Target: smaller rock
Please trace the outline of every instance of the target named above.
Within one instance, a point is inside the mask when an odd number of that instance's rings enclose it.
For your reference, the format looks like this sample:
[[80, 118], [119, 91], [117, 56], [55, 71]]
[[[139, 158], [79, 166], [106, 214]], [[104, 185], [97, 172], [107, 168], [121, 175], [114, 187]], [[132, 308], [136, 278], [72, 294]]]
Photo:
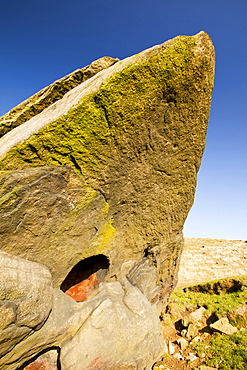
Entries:
[[187, 331], [187, 329], [183, 329], [181, 332], [182, 337], [186, 337]]
[[168, 370], [167, 368], [162, 361], [159, 361], [155, 363], [152, 368], [154, 370]]
[[237, 332], [238, 330], [238, 329], [230, 324], [228, 318], [224, 317], [217, 321], [211, 324], [210, 323], [210, 328], [211, 328], [225, 334], [231, 335]]
[[188, 345], [188, 341], [184, 338], [180, 338], [175, 342], [177, 342], [181, 349], [181, 350], [185, 350], [186, 349]]
[[169, 354], [168, 347], [167, 343], [165, 341], [164, 344], [164, 355], [168, 355]]
[[217, 369], [209, 366], [207, 366], [203, 365], [198, 368], [201, 370], [215, 370]]
[[184, 360], [184, 359], [180, 353], [176, 353], [172, 356], [175, 358], [179, 360]]
[[198, 333], [198, 328], [196, 324], [190, 323], [187, 330], [186, 335], [187, 338], [190, 339], [194, 338]]
[[234, 314], [242, 316], [244, 316], [244, 315], [247, 311], [247, 305], [245, 304], [237, 308], [234, 312]]
[[200, 336], [195, 336], [191, 341], [191, 343], [196, 343], [200, 341], [201, 340]]
[[189, 353], [187, 357], [186, 358], [187, 361], [192, 361], [192, 362], [198, 359], [198, 357], [193, 353]]
[[173, 355], [175, 352], [175, 347], [170, 340], [169, 342], [168, 340], [168, 351], [170, 355]]
[[193, 312], [187, 315], [183, 318], [182, 319], [182, 323], [184, 327], [188, 327], [190, 323], [195, 324], [200, 324], [199, 322], [201, 321], [204, 313], [206, 309], [204, 307], [200, 307], [200, 308]]

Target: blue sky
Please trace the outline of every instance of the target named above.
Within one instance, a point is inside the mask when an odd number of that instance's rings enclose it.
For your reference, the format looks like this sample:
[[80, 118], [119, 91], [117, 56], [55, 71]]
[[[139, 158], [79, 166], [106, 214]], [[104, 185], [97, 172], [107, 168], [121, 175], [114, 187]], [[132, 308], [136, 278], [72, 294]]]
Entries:
[[197, 191], [194, 205], [185, 224], [184, 233], [186, 237], [201, 237], [235, 239], [247, 239], [247, 113], [247, 0], [125, 0], [95, 0], [91, 1], [79, 0], [21, 0], [0, 0], [0, 116], [19, 103], [50, 83], [102, 56], [107, 55], [121, 59], [181, 34], [192, 35], [204, 29], [211, 37], [216, 49], [216, 78], [206, 148], [198, 179]]

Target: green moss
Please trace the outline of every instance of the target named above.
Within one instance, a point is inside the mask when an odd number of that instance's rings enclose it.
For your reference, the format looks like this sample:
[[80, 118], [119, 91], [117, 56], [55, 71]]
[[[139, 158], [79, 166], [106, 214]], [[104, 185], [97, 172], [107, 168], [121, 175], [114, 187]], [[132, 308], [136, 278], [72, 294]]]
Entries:
[[223, 315], [230, 311], [237, 309], [239, 306], [247, 301], [247, 291], [240, 292], [242, 291], [232, 293], [214, 294], [209, 294], [197, 292], [185, 292], [181, 289], [176, 289], [172, 294], [170, 299], [173, 305], [177, 307], [177, 312], [181, 308], [191, 306], [191, 308], [195, 308], [203, 306], [206, 308], [205, 314], [209, 316], [214, 313], [219, 316]]
[[21, 185], [14, 187], [11, 191], [6, 194], [2, 196], [1, 195], [0, 202], [0, 206], [7, 207], [14, 203], [18, 197], [18, 192], [22, 187], [22, 185]]
[[90, 95], [83, 99], [78, 106], [59, 119], [44, 128], [23, 143], [11, 149], [0, 163], [1, 169], [17, 169], [32, 166], [57, 165], [71, 165], [81, 174], [85, 177], [95, 178], [99, 172], [106, 163], [108, 158], [113, 158], [114, 152], [110, 149], [115, 147], [117, 142], [121, 143], [124, 137], [128, 136], [128, 132], [139, 126], [147, 111], [155, 109], [157, 94], [165, 97], [167, 108], [174, 105], [181, 89], [189, 97], [194, 85], [190, 80], [195, 80], [196, 76], [193, 66], [191, 62], [194, 57], [193, 49], [195, 45], [195, 37], [176, 37], [166, 48], [148, 59], [132, 65], [113, 75], [110, 79], [106, 81], [96, 95]]
[[[91, 77], [104, 68], [104, 64], [98, 63], [98, 65], [96, 60], [96, 64], [92, 63], [93, 66], [90, 65], [80, 69], [76, 70], [70, 74], [56, 81], [47, 87], [41, 90], [15, 107], [9, 112], [0, 118], [0, 137], [2, 136], [14, 128], [20, 125], [41, 112], [46, 108], [63, 97], [66, 93], [86, 80]], [[118, 60], [108, 57], [104, 57], [105, 61], [109, 66], [115, 63]]]
[[113, 226], [113, 219], [110, 219], [109, 221], [105, 223], [101, 229], [98, 232], [96, 236], [93, 240], [92, 242], [92, 246], [95, 252], [93, 253], [97, 254], [101, 254], [106, 252], [110, 247], [113, 240], [115, 236], [116, 230]]
[[109, 138], [108, 126], [102, 109], [97, 109], [93, 101], [92, 96], [89, 96], [79, 105], [61, 118], [47, 126], [29, 139], [16, 147], [11, 149], [1, 163], [1, 169], [12, 169], [32, 166], [55, 165], [72, 165], [78, 173], [85, 175], [85, 172], [97, 173], [104, 162], [109, 150], [108, 140]]

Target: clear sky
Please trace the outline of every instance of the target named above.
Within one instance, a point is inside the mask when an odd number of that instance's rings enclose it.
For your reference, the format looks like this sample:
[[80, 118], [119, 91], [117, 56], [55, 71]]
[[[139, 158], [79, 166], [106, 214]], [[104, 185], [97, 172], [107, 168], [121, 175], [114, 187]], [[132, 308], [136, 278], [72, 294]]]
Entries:
[[204, 29], [211, 37], [216, 49], [216, 78], [206, 148], [198, 179], [197, 191], [194, 205], [185, 224], [184, 233], [186, 237], [201, 237], [235, 239], [247, 239], [247, 84], [247, 0], [241, 0], [86, 0], [0, 0], [0, 116], [45, 86], [78, 68], [85, 66], [95, 59], [106, 55], [122, 59], [154, 45], [165, 41], [178, 35], [192, 35]]

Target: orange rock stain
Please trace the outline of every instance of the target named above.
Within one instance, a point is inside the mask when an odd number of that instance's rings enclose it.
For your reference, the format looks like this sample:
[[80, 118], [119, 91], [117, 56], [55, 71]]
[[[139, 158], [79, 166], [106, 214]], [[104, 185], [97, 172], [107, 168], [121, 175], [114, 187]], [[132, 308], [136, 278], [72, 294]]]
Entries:
[[91, 274], [88, 278], [77, 284], [69, 288], [65, 293], [75, 300], [77, 302], [81, 302], [87, 300], [88, 298], [94, 290], [98, 285], [99, 281], [96, 277], [96, 273]]

